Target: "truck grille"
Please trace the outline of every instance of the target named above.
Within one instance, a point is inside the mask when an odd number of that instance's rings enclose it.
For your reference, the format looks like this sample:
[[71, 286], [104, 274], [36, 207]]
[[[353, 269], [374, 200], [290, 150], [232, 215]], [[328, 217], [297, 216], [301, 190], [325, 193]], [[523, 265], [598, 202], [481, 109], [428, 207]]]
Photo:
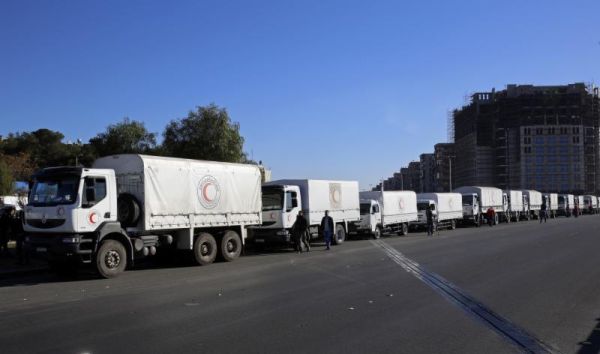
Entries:
[[54, 228], [62, 225], [65, 223], [65, 219], [27, 219], [27, 224], [31, 226], [36, 228], [45, 229]]

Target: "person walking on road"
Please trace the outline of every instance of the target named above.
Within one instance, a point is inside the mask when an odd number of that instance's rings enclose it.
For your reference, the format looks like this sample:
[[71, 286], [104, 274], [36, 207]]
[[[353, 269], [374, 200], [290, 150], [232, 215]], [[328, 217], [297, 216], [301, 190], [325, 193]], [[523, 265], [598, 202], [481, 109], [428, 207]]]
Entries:
[[24, 245], [25, 233], [23, 229], [23, 211], [17, 211], [14, 209], [12, 209], [11, 214], [12, 214], [11, 221], [11, 233], [12, 237], [16, 242], [16, 249], [18, 260], [18, 264], [25, 265], [29, 263], [29, 256], [24, 249]]
[[327, 209], [324, 216], [321, 221], [321, 228], [325, 242], [326, 246], [326, 250], [330, 250], [331, 241], [334, 229], [334, 225], [333, 220], [329, 215], [329, 211]]
[[489, 226], [492, 227], [495, 223], [495, 210], [491, 207], [489, 207], [486, 212], [486, 216]]
[[303, 211], [299, 211], [295, 222], [292, 227], [292, 233], [294, 236], [295, 247], [297, 252], [300, 253], [303, 251], [303, 244], [307, 252], [311, 251], [310, 250], [310, 246], [308, 242], [307, 236], [308, 228], [308, 223], [306, 219], [303, 215]]
[[574, 208], [574, 209], [573, 213], [576, 218], [579, 216], [579, 207], [578, 203], [575, 203]]
[[547, 206], [545, 202], [543, 202], [541, 206], [540, 215], [539, 220], [540, 218], [540, 224], [541, 224], [543, 220], [543, 222], [547, 222]]
[[434, 222], [433, 213], [431, 207], [431, 205], [428, 205], [426, 211], [427, 231], [427, 235], [429, 236], [433, 236], [434, 232]]

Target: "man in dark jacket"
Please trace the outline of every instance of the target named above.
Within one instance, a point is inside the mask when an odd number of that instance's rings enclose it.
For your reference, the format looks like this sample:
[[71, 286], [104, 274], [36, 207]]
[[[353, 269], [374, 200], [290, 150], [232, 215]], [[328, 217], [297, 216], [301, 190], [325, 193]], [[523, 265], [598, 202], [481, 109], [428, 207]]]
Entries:
[[330, 211], [326, 210], [325, 215], [322, 219], [321, 224], [321, 228], [325, 242], [326, 246], [326, 250], [330, 250], [331, 241], [334, 230], [334, 226], [333, 219], [329, 216], [329, 212]]
[[426, 211], [427, 231], [427, 235], [429, 236], [433, 236], [434, 230], [434, 222], [433, 213], [430, 205], [428, 205]]
[[541, 206], [540, 214], [539, 219], [540, 225], [542, 222], [547, 222], [547, 206], [545, 201], [544, 201]]
[[9, 255], [8, 249], [8, 245], [11, 225], [10, 208], [5, 208], [0, 211], [0, 255]]
[[18, 258], [18, 264], [24, 265], [29, 263], [29, 256], [25, 251], [23, 246], [25, 237], [25, 233], [23, 229], [23, 211], [17, 211], [14, 209], [12, 209], [11, 214], [11, 233], [12, 237], [16, 242], [16, 250]]
[[292, 235], [294, 236], [295, 248], [298, 253], [302, 252], [303, 248], [303, 244], [307, 251], [310, 251], [310, 246], [307, 239], [308, 223], [306, 219], [303, 215], [303, 211], [299, 211], [295, 222], [292, 227]]

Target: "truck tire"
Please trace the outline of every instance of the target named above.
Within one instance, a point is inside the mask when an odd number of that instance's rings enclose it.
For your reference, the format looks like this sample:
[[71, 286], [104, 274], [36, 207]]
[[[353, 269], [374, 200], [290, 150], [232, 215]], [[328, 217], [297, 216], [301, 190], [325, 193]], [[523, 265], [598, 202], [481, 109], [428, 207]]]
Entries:
[[381, 227], [377, 226], [373, 234], [373, 238], [375, 239], [379, 239], [381, 237], [382, 233]]
[[242, 247], [242, 242], [240, 237], [237, 232], [230, 230], [225, 233], [221, 239], [220, 246], [220, 254], [224, 261], [230, 262], [236, 259], [241, 255]]
[[102, 242], [95, 257], [96, 268], [101, 277], [108, 278], [112, 278], [117, 276], [123, 272], [127, 265], [127, 253], [125, 248], [122, 243], [116, 240], [109, 239]]
[[134, 196], [130, 194], [125, 193], [118, 196], [117, 205], [117, 218], [120, 223], [125, 227], [130, 227], [136, 225], [139, 219], [140, 215], [140, 204]]
[[343, 243], [345, 241], [346, 237], [346, 233], [344, 228], [341, 224], [337, 224], [335, 229], [335, 233], [333, 236], [333, 240], [332, 240], [334, 245], [339, 245]]
[[494, 221], [493, 219], [494, 225], [498, 225], [499, 223], [499, 217], [497, 213], [495, 213], [494, 216]]
[[207, 233], [201, 233], [196, 239], [194, 243], [193, 251], [196, 262], [200, 265], [207, 265], [212, 263], [215, 261], [217, 254], [217, 244], [215, 238], [211, 234]]
[[456, 228], [456, 220], [451, 220], [450, 227], [451, 230], [455, 230]]

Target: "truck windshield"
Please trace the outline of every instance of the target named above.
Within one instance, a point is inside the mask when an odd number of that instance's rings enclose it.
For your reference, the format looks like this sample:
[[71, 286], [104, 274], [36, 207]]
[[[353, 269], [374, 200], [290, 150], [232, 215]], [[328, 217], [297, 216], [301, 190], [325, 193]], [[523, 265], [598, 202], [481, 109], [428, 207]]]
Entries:
[[371, 208], [371, 204], [369, 203], [361, 203], [360, 206], [360, 213], [361, 215], [370, 214]]
[[277, 210], [283, 210], [283, 200], [284, 194], [282, 189], [263, 188], [262, 193], [262, 211]]
[[473, 198], [470, 196], [463, 196], [462, 199], [462, 204], [465, 205], [473, 205]]
[[417, 202], [417, 207], [419, 211], [422, 211], [426, 210], [429, 205], [429, 203], [425, 202], [419, 202], [418, 204]]
[[76, 201], [78, 192], [80, 179], [79, 176], [73, 175], [55, 175], [51, 176], [44, 176], [37, 178], [30, 193], [29, 203], [35, 206], [51, 206], [63, 204], [72, 204]]

